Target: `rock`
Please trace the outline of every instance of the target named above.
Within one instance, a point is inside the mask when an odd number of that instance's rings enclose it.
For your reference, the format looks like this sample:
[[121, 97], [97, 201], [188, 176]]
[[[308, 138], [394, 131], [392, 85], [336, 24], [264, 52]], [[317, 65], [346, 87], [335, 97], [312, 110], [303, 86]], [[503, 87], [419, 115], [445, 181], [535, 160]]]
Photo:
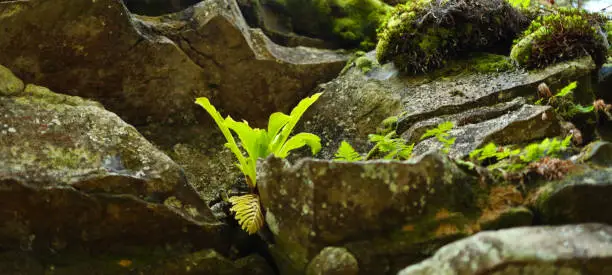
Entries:
[[[107, 255], [92, 255], [88, 257], [82, 257], [82, 255], [65, 255], [61, 258], [56, 257], [43, 259], [31, 253], [17, 252], [9, 252], [0, 254], [0, 265], [3, 271], [12, 274], [26, 274], [30, 275], [59, 274], [73, 275], [90, 273], [97, 274], [116, 274], [120, 275], [139, 274], [174, 274], [178, 275], [197, 274], [222, 275], [245, 274], [264, 275], [275, 274], [262, 257], [255, 255], [244, 257], [233, 261], [212, 250], [202, 250], [193, 252], [177, 251], [166, 251], [162, 249], [149, 250], [130, 248], [132, 249], [117, 252]], [[1, 266], [9, 261], [13, 261], [10, 267]]]
[[319, 48], [338, 48], [337, 42], [323, 40], [323, 39], [296, 34], [292, 25], [291, 16], [288, 16], [286, 9], [281, 3], [276, 1], [244, 0], [236, 0], [246, 21], [252, 28], [261, 28], [263, 31], [271, 40], [280, 45], [291, 47], [301, 46]]
[[526, 227], [479, 233], [471, 237], [452, 243], [438, 250], [434, 256], [418, 264], [403, 269], [398, 275], [421, 275], [492, 274], [498, 275], [527, 274], [549, 275], [556, 274], [589, 274], [600, 275], [609, 274], [612, 270], [612, 227], [601, 224], [582, 224], [554, 227], [549, 226], [533, 227]]
[[[293, 0], [282, 1], [276, 0], [238, 0], [243, 12], [252, 25], [262, 28], [264, 32], [274, 38], [284, 38], [289, 41], [295, 41], [297, 37], [311, 37], [310, 41], [323, 40], [320, 46], [352, 48], [358, 47], [370, 49], [374, 47], [376, 39], [376, 30], [392, 7], [379, 0], [315, 1]], [[307, 40], [300, 38], [305, 43]]]
[[[370, 51], [366, 56], [374, 63], [371, 70], [365, 74], [357, 67], [349, 68], [337, 78], [321, 86], [324, 94], [305, 114], [300, 130], [317, 134], [322, 138], [323, 149], [316, 157], [325, 158], [332, 158], [341, 141], [346, 140], [361, 153], [367, 152], [371, 146], [366, 138], [368, 134], [375, 133], [384, 119], [391, 116], [397, 116], [398, 120], [396, 132], [415, 143], [427, 128], [446, 120], [456, 120], [458, 125], [468, 127], [486, 127], [504, 120], [506, 125], [515, 125], [499, 132], [491, 131], [490, 139], [496, 138], [505, 143], [518, 143], [527, 140], [519, 135], [501, 137], [517, 127], [533, 127], [535, 122], [542, 122], [537, 114], [541, 115], [546, 107], [526, 106], [536, 96], [538, 84], [545, 82], [555, 91], [575, 80], [581, 83], [574, 92], [584, 105], [592, 103], [593, 95], [589, 85], [594, 64], [588, 57], [554, 65], [542, 70], [520, 71], [514, 69], [498, 72], [479, 73], [465, 68], [450, 74], [441, 72], [423, 76], [401, 76], [392, 64], [378, 64]], [[545, 136], [559, 134], [555, 116], [548, 113], [550, 119], [539, 131], [531, 133], [528, 138], [541, 138]], [[462, 152], [480, 145], [480, 138], [467, 137]], [[446, 72], [456, 70], [447, 67]], [[479, 63], [471, 59], [469, 62]], [[526, 97], [524, 101], [518, 97]]]
[[[364, 162], [334, 162], [312, 159], [304, 159], [291, 166], [286, 161], [270, 158], [260, 164], [257, 182], [262, 204], [266, 211], [266, 222], [274, 236], [273, 254], [282, 274], [301, 274], [309, 261], [318, 254], [321, 249], [330, 245], [346, 247], [358, 261], [360, 274], [391, 274], [408, 264], [416, 262], [446, 243], [479, 230], [481, 222], [494, 223], [513, 207], [519, 206], [523, 200], [522, 195], [511, 192], [507, 189], [489, 190], [485, 180], [476, 175], [467, 174], [447, 158], [436, 154], [427, 154], [407, 162], [372, 161]], [[498, 222], [499, 226], [513, 226], [524, 223], [523, 219], [516, 219], [520, 222]]]
[[258, 30], [248, 28], [235, 2], [230, 0], [204, 1], [177, 14], [160, 17], [133, 17], [120, 1], [108, 0], [88, 1], [51, 0], [31, 2], [18, 1], [0, 2], [0, 33], [0, 46], [3, 50], [0, 61], [26, 82], [48, 87], [53, 90], [96, 100], [134, 125], [144, 125], [151, 122], [164, 123], [193, 124], [198, 116], [209, 122], [208, 116], [193, 103], [196, 97], [205, 96], [212, 98], [213, 103], [236, 118], [246, 118], [252, 123], [260, 123], [275, 111], [287, 111], [320, 83], [330, 80], [340, 71], [346, 60], [345, 56], [335, 52], [305, 48], [288, 48], [274, 44]]
[[45, 88], [30, 84], [24, 85], [5, 68], [0, 66], [0, 135], [0, 198], [2, 210], [0, 217], [0, 241], [5, 249], [20, 249], [41, 252], [60, 251], [67, 247], [87, 247], [95, 250], [99, 244], [118, 242], [125, 245], [153, 245], [189, 241], [194, 247], [216, 248], [226, 252], [228, 244], [221, 230], [222, 226], [214, 217], [211, 211], [187, 181], [180, 167], [141, 136], [135, 128], [125, 123], [116, 115], [103, 109], [100, 104], [77, 97], [56, 94]]
[[313, 259], [309, 264], [307, 268], [306, 275], [355, 275], [359, 274], [358, 262], [351, 253], [344, 248], [338, 247], [326, 247], [316, 256]]
[[130, 12], [141, 15], [153, 16], [157, 16], [170, 13], [177, 12], [197, 3], [202, 0], [124, 0], [123, 2]]
[[612, 166], [612, 143], [603, 141], [596, 141], [585, 146], [583, 153], [579, 160], [581, 162], [586, 162], [598, 165], [605, 166]]
[[589, 170], [564, 179], [556, 182], [551, 182], [543, 186], [536, 192], [537, 196], [535, 204], [535, 212], [540, 218], [541, 222], [548, 224], [557, 224], [589, 222], [612, 223], [612, 214], [608, 211], [599, 211], [602, 209], [608, 209], [612, 206], [609, 198], [612, 192], [612, 169], [608, 168], [603, 169]]
[[[521, 105], [517, 110], [510, 110], [502, 103], [498, 109], [494, 106], [483, 110], [475, 109], [453, 116], [441, 117], [419, 122], [415, 131], [420, 135], [412, 135], [410, 130], [402, 136], [408, 135], [408, 139], [418, 143], [414, 148], [414, 154], [420, 154], [432, 150], [442, 149], [443, 145], [433, 137], [418, 142], [421, 135], [429, 128], [434, 128], [440, 123], [447, 121], [455, 122], [455, 128], [448, 132], [450, 136], [456, 138], [455, 143], [450, 147], [449, 156], [460, 158], [467, 157], [471, 151], [492, 142], [499, 145], [506, 145], [526, 142], [543, 139], [547, 137], [557, 136], [561, 134], [560, 122], [550, 106]], [[478, 122], [479, 117], [486, 117], [488, 110], [488, 114], [494, 113], [488, 119]], [[502, 112], [507, 109], [507, 113]]]

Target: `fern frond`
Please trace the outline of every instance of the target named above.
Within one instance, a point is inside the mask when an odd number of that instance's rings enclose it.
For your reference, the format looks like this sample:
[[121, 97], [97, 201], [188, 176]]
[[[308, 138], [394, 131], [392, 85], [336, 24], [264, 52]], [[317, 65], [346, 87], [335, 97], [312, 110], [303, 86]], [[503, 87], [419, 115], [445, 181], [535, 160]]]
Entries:
[[235, 217], [238, 222], [243, 230], [250, 234], [254, 234], [263, 226], [264, 222], [263, 214], [260, 205], [259, 196], [255, 194], [245, 194], [247, 195], [229, 197], [231, 198], [227, 199], [232, 203], [231, 211], [235, 213]]
[[357, 152], [355, 150], [348, 142], [344, 141], [342, 141], [335, 155], [335, 156], [334, 160], [345, 161], [357, 161], [362, 160], [362, 159], [361, 155]]

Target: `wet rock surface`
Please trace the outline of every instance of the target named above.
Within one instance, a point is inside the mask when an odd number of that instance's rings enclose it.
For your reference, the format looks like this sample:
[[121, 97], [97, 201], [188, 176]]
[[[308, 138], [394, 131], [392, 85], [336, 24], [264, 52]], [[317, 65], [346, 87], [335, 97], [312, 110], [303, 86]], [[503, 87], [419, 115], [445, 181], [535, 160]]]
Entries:
[[555, 227], [549, 226], [516, 228], [490, 232], [483, 232], [446, 246], [437, 251], [434, 256], [418, 264], [402, 270], [398, 275], [437, 274], [444, 275], [449, 274], [494, 274], [498, 275], [523, 274], [608, 274], [612, 271], [610, 263], [612, 259], [612, 227], [602, 224], [581, 224]]

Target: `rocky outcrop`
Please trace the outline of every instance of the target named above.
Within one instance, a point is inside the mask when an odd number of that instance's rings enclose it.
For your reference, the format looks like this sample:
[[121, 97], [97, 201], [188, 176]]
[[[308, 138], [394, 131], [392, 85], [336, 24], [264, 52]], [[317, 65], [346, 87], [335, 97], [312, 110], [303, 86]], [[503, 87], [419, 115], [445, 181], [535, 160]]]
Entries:
[[438, 250], [434, 256], [416, 265], [408, 267], [397, 274], [400, 275], [420, 275], [493, 274], [498, 275], [531, 274], [547, 275], [558, 274], [587, 274], [600, 275], [609, 274], [612, 263], [612, 227], [601, 224], [582, 224], [553, 227], [527, 227], [480, 233], [468, 238], [452, 243]]
[[233, 261], [212, 250], [204, 250], [193, 252], [170, 251], [168, 252], [158, 249], [153, 252], [146, 249], [132, 249], [128, 251], [118, 251], [110, 255], [94, 255], [90, 257], [84, 257], [75, 253], [58, 259], [57, 258], [41, 260], [34, 255], [23, 251], [15, 252], [6, 252], [0, 253], [0, 270], [7, 274], [26, 274], [30, 275], [61, 274], [73, 275], [90, 273], [99, 274], [106, 274], [127, 275], [137, 273], [160, 275], [171, 274], [179, 275], [196, 274], [225, 275], [242, 274], [267, 275], [275, 274], [262, 257], [255, 255], [244, 257]]
[[170, 13], [177, 12], [197, 3], [202, 1], [200, 0], [123, 0], [123, 2], [129, 10], [131, 12], [135, 14], [151, 16], [157, 16]]
[[373, 57], [373, 52], [364, 56], [372, 62], [372, 69], [365, 73], [355, 66], [334, 80], [322, 85], [323, 95], [305, 116], [302, 130], [320, 135], [325, 146], [318, 156], [324, 158], [332, 158], [341, 141], [346, 139], [360, 152], [367, 152], [371, 145], [367, 142], [367, 135], [376, 132], [385, 118], [398, 115], [397, 133], [409, 141], [417, 143], [414, 153], [422, 153], [437, 148], [438, 144], [429, 139], [418, 144], [421, 134], [444, 121], [454, 121], [455, 127], [450, 134], [458, 140], [451, 148], [452, 156], [462, 156], [486, 142], [493, 141], [503, 144], [514, 144], [564, 134], [553, 110], [545, 106], [531, 106], [537, 97], [537, 86], [544, 81], [553, 91], [557, 91], [571, 81], [578, 80], [580, 84], [574, 93], [583, 105], [591, 104], [595, 95], [590, 89], [591, 75], [594, 65], [588, 57], [554, 65], [542, 70], [526, 71], [511, 69], [498, 72], [478, 72], [459, 64], [457, 68], [447, 68], [440, 72], [419, 76], [403, 76], [390, 64], [378, 64]]
[[[531, 224], [530, 211], [525, 219], [525, 211], [515, 210], [523, 201], [523, 196], [512, 187], [505, 186], [487, 187], [487, 179], [464, 171], [448, 158], [435, 154], [427, 154], [410, 162], [371, 161], [367, 162], [332, 162], [323, 160], [305, 159], [291, 166], [282, 160], [270, 158], [261, 163], [257, 180], [262, 204], [266, 211], [266, 222], [274, 237], [275, 243], [272, 250], [282, 274], [302, 274], [308, 262], [323, 248], [331, 245], [344, 247], [356, 258], [359, 265], [359, 274], [392, 274], [405, 266], [421, 259], [436, 248], [460, 237], [472, 234], [482, 227], [495, 228]], [[427, 247], [429, 252], [422, 252]]]
[[[612, 206], [609, 197], [612, 191], [612, 169], [608, 168], [600, 169], [590, 170], [557, 182], [550, 182], [538, 189], [535, 200], [535, 209], [541, 220], [547, 224], [562, 224], [588, 222], [612, 223], [612, 215], [607, 211], [598, 211], [595, 209], [608, 209]], [[612, 162], [608, 161], [608, 167]]]
[[309, 264], [306, 273], [308, 275], [357, 275], [359, 270], [358, 263], [352, 254], [344, 248], [336, 247], [325, 247]]
[[208, 119], [192, 102], [199, 96], [210, 97], [215, 105], [238, 118], [247, 118], [252, 124], [265, 119], [274, 111], [287, 111], [318, 84], [334, 77], [344, 65], [345, 57], [334, 52], [304, 48], [285, 48], [273, 43], [258, 30], [248, 28], [235, 2], [228, 0], [205, 1], [176, 14], [163, 17], [133, 17], [120, 1], [53, 0], [49, 1], [20, 1], [0, 2], [0, 33], [1, 63], [27, 82], [48, 87], [55, 91], [97, 100], [130, 123], [140, 125], [152, 122], [175, 123], [193, 123], [198, 115]]
[[226, 253], [229, 245], [220, 223], [216, 221], [211, 211], [187, 181], [180, 167], [140, 135], [136, 129], [122, 121], [118, 116], [102, 108], [100, 104], [77, 97], [56, 94], [45, 88], [31, 84], [25, 84], [4, 67], [0, 67], [0, 187], [0, 199], [3, 210], [0, 214], [0, 241], [4, 249], [19, 249], [38, 252], [61, 251], [67, 248], [81, 247], [95, 251], [107, 249], [104, 244], [131, 245], [159, 245], [186, 242], [201, 248], [216, 248]]

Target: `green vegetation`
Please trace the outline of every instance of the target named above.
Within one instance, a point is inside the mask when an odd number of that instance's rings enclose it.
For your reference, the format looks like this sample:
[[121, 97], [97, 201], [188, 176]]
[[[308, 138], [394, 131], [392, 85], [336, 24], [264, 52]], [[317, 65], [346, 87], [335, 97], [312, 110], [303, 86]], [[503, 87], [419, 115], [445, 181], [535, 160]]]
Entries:
[[442, 143], [444, 147], [442, 151], [448, 155], [451, 146], [455, 143], [456, 137], [450, 138], [448, 133], [454, 126], [453, 122], [447, 121], [449, 122], [444, 122], [440, 124], [435, 128], [427, 130], [421, 137], [420, 140], [423, 140], [431, 137], [435, 137], [438, 141]]
[[[312, 133], [300, 133], [289, 137], [293, 129], [306, 110], [320, 97], [321, 92], [304, 99], [287, 115], [280, 112], [273, 113], [269, 119], [267, 129], [251, 128], [246, 121], [238, 122], [228, 116], [224, 119], [206, 97], [197, 98], [196, 103], [204, 108], [211, 116], [223, 134], [227, 141], [226, 145], [238, 160], [237, 166], [245, 176], [248, 185], [251, 190], [251, 194], [231, 197], [229, 199], [233, 206], [231, 210], [236, 213], [236, 218], [244, 230], [251, 234], [257, 232], [263, 225], [263, 217], [259, 203], [259, 198], [256, 192], [256, 163], [258, 158], [264, 158], [271, 154], [281, 158], [286, 158], [289, 152], [307, 145], [310, 147], [313, 155], [321, 149], [320, 138]], [[231, 131], [237, 135], [240, 141], [240, 146], [236, 141]], [[246, 152], [246, 156], [243, 154], [242, 150]]]
[[[499, 169], [510, 172], [518, 171], [526, 167], [530, 163], [541, 160], [545, 157], [559, 157], [560, 153], [568, 149], [571, 143], [572, 135], [570, 135], [561, 140], [554, 138], [552, 140], [547, 138], [539, 143], [532, 143], [523, 148], [516, 148], [500, 146], [490, 143], [483, 147], [472, 151], [469, 155], [469, 159], [474, 163], [486, 166], [489, 170]], [[486, 163], [492, 163], [487, 166]]]
[[378, 61], [382, 63], [392, 61], [402, 71], [410, 73], [428, 72], [434, 69], [442, 67], [449, 60], [469, 52], [475, 52], [513, 39], [517, 33], [527, 25], [528, 19], [504, 0], [486, 0], [488, 4], [483, 4], [478, 1], [445, 1], [419, 0], [397, 5], [379, 31], [379, 40], [376, 48]]
[[585, 55], [586, 52], [591, 56], [597, 65], [601, 66], [605, 60], [607, 54], [607, 50], [603, 38], [596, 29], [603, 26], [605, 19], [602, 15], [590, 13], [583, 10], [568, 8], [559, 8], [551, 14], [539, 17], [531, 23], [528, 29], [524, 31], [521, 35], [515, 42], [510, 55], [518, 64], [527, 68], [541, 68], [553, 63], [560, 61], [568, 60]]
[[342, 140], [341, 144], [336, 152], [334, 160], [341, 161], [358, 161], [363, 159], [361, 155], [347, 142]]
[[589, 113], [594, 111], [594, 106], [583, 106], [579, 104], [574, 102], [573, 92], [577, 87], [578, 83], [575, 81], [569, 84], [563, 88], [556, 94], [548, 98], [542, 97], [534, 103], [537, 105], [541, 105], [544, 101], [548, 105], [552, 106], [555, 110], [555, 112], [565, 119], [570, 119], [578, 114]]
[[[374, 144], [365, 157], [363, 157], [347, 142], [343, 140], [336, 153], [334, 160], [343, 161], [351, 161], [368, 160], [377, 158], [389, 160], [406, 160], [410, 158], [415, 144], [407, 144], [406, 140], [397, 136], [396, 129], [398, 116], [392, 116], [382, 121], [383, 128], [381, 128], [379, 134], [372, 134], [368, 135], [369, 141]], [[453, 122], [445, 122], [438, 125], [436, 128], [427, 130], [422, 136], [420, 140], [434, 137], [444, 145], [443, 152], [447, 154], [454, 143], [456, 138], [449, 138], [448, 131], [454, 127]]]
[[391, 131], [385, 135], [372, 134], [368, 135], [369, 141], [374, 143], [376, 145], [367, 153], [365, 160], [370, 159], [375, 156], [380, 156], [381, 154], [383, 159], [409, 159], [412, 153], [413, 148], [414, 144], [407, 145], [405, 140], [397, 135], [395, 131]]
[[336, 39], [341, 41], [348, 46], [359, 46], [363, 49], [368, 50], [375, 46], [376, 38], [376, 30], [379, 26], [392, 7], [379, 0], [283, 0], [285, 1], [276, 0], [278, 4], [284, 6], [292, 20], [293, 27], [296, 32], [329, 39]]
[[508, 0], [508, 1], [513, 7], [520, 8], [527, 8], [531, 5], [531, 1], [529, 0]]

